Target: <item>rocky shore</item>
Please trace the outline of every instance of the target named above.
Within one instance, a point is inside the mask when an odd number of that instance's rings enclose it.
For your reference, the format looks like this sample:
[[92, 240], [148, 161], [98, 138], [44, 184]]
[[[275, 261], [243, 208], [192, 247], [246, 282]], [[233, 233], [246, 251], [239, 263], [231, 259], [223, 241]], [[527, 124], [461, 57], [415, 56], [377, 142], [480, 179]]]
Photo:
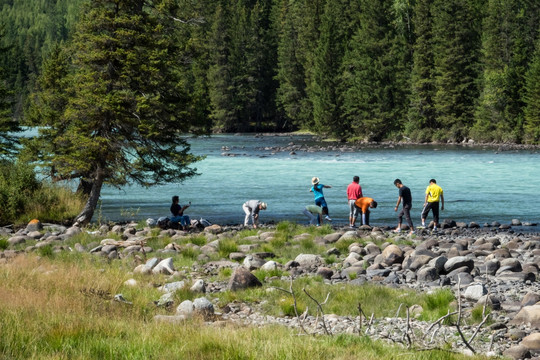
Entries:
[[[274, 154], [286, 152], [291, 155], [295, 155], [302, 152], [306, 152], [310, 153], [314, 152], [329, 151], [339, 153], [357, 152], [367, 148], [394, 149], [398, 149], [402, 147], [416, 146], [420, 147], [447, 146], [458, 146], [470, 148], [477, 148], [490, 149], [497, 153], [513, 151], [529, 151], [535, 153], [540, 150], [540, 145], [524, 144], [498, 143], [478, 143], [471, 139], [458, 143], [418, 143], [405, 139], [401, 141], [369, 142], [358, 142], [346, 143], [335, 141], [324, 141], [324, 139], [314, 135], [312, 141], [301, 140], [295, 139], [300, 135], [290, 134], [255, 134], [254, 137], [259, 138], [277, 136], [283, 137], [288, 136], [292, 140], [285, 146], [262, 146], [257, 149], [266, 153]], [[247, 154], [242, 153], [244, 147], [240, 146], [222, 146], [222, 156], [242, 156]], [[263, 157], [268, 155], [262, 154]], [[316, 146], [313, 142], [317, 142]]]
[[[283, 264], [273, 261], [274, 253], [261, 251], [262, 245], [271, 241], [276, 232], [274, 226], [263, 226], [255, 235], [243, 239], [243, 244], [225, 260], [210, 261], [211, 255], [217, 253], [220, 240], [233, 238], [243, 227], [214, 225], [201, 229], [193, 229], [188, 232], [169, 229], [161, 231], [159, 236], [169, 236], [172, 241], [161, 250], [146, 245], [152, 228], [137, 229], [137, 224], [103, 226], [95, 231], [34, 222], [14, 233], [5, 227], [0, 234], [10, 244], [0, 255], [0, 266], [16, 256], [50, 246], [53, 252], [70, 251], [86, 252], [113, 260], [128, 257], [137, 258], [141, 264], [133, 269], [133, 273], [168, 275], [169, 279], [161, 288], [164, 295], [155, 301], [158, 306], [176, 307], [176, 315], [157, 315], [156, 321], [180, 322], [196, 313], [206, 317], [208, 326], [222, 326], [230, 322], [255, 326], [278, 324], [314, 335], [360, 334], [397, 343], [416, 349], [445, 348], [452, 343], [452, 350], [467, 353], [478, 353], [495, 356], [504, 355], [514, 359], [531, 358], [540, 360], [540, 234], [514, 232], [512, 225], [463, 223], [447, 222], [437, 234], [425, 229], [412, 236], [406, 231], [397, 234], [389, 228], [363, 227], [357, 229], [335, 228], [333, 233], [313, 239], [317, 244], [325, 246], [326, 254], [301, 254]], [[476, 307], [490, 307], [490, 315], [486, 310], [481, 324], [471, 325], [457, 324], [443, 325], [443, 321], [429, 323], [416, 319], [423, 309], [414, 306], [406, 310], [407, 316], [384, 318], [374, 318], [368, 314], [346, 317], [328, 313], [323, 316], [274, 317], [264, 314], [258, 304], [232, 302], [219, 308], [210, 300], [213, 293], [264, 285], [251, 272], [260, 268], [267, 270], [282, 269], [287, 271], [286, 280], [307, 276], [321, 276], [328, 285], [349, 284], [355, 286], [372, 283], [395, 288], [405, 288], [427, 293], [442, 288], [451, 289], [457, 300], [457, 313], [464, 316]], [[200, 254], [194, 266], [188, 271], [175, 269], [173, 257], [187, 247], [197, 250]], [[73, 247], [65, 245], [66, 240], [84, 231], [96, 237], [96, 242], [84, 246], [76, 243]], [[200, 295], [196, 300], [174, 304], [172, 293], [186, 287]], [[223, 268], [231, 268], [230, 281], [210, 281]], [[180, 240], [194, 235], [205, 238], [205, 244], [198, 245]], [[350, 243], [346, 252], [340, 251], [334, 244], [346, 240]], [[332, 254], [338, 260], [329, 266], [322, 258]], [[126, 285], [137, 286], [136, 279], [129, 279]], [[120, 293], [115, 300], [129, 302]], [[298, 234], [294, 240], [313, 235]], [[287, 291], [268, 287], [267, 291]], [[119, 235], [112, 239], [109, 234]]]

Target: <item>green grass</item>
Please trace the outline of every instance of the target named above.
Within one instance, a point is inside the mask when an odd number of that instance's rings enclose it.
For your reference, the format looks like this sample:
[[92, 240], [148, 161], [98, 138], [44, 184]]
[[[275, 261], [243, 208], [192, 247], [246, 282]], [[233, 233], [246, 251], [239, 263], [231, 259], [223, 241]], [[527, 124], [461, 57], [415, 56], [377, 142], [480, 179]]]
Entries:
[[[455, 309], [452, 305], [455, 299], [453, 293], [447, 289], [442, 290], [438, 290], [431, 294], [426, 295], [424, 299], [424, 304], [422, 305], [424, 310], [421, 315], [419, 319], [426, 320], [435, 320], [455, 310]], [[450, 317], [445, 320], [445, 324], [449, 324], [454, 317]]]
[[[171, 280], [164, 276], [151, 276], [130, 273], [137, 264], [133, 257], [112, 261], [86, 253], [62, 252], [50, 257], [39, 257], [32, 254], [22, 255], [0, 266], [0, 358], [17, 359], [155, 359], [169, 358], [190, 359], [293, 359], [297, 360], [328, 359], [428, 359], [436, 360], [473, 359], [443, 351], [426, 351], [418, 352], [355, 335], [345, 335], [298, 338], [299, 330], [276, 326], [268, 326], [261, 328], [238, 326], [231, 323], [222, 327], [207, 325], [196, 319], [180, 324], [155, 323], [152, 318], [157, 314], [168, 315], [170, 310], [156, 307], [153, 302], [163, 295], [155, 286]], [[298, 297], [298, 309], [301, 313], [307, 307], [315, 309], [314, 303], [302, 292], [304, 288], [321, 303], [329, 292], [331, 296], [324, 308], [325, 314], [356, 315], [358, 302], [367, 314], [374, 313], [375, 317], [393, 316], [401, 303], [426, 305], [426, 295], [377, 286], [325, 285], [320, 277], [306, 277], [295, 280], [293, 288]], [[243, 291], [208, 294], [209, 299], [218, 298], [218, 307], [235, 300], [245, 301], [272, 314], [295, 315], [291, 296], [279, 290], [268, 291], [270, 285], [289, 289], [288, 281], [275, 280], [262, 287]], [[175, 292], [175, 306], [182, 301], [200, 296], [189, 291], [191, 279], [187, 278], [185, 288]], [[132, 305], [118, 303], [110, 299], [120, 292]], [[124, 285], [125, 281], [132, 277], [139, 282], [135, 287]], [[188, 260], [179, 255], [174, 261], [177, 268]], [[229, 278], [231, 269], [222, 269], [220, 277]], [[79, 242], [89, 242], [89, 238], [82, 234], [78, 236]], [[444, 303], [430, 298], [429, 302], [433, 305]]]
[[231, 238], [226, 238], [228, 239], [222, 239], [219, 241], [218, 248], [218, 252], [220, 257], [224, 258], [228, 258], [229, 254], [233, 252], [237, 252], [238, 250], [238, 246], [235, 240]]

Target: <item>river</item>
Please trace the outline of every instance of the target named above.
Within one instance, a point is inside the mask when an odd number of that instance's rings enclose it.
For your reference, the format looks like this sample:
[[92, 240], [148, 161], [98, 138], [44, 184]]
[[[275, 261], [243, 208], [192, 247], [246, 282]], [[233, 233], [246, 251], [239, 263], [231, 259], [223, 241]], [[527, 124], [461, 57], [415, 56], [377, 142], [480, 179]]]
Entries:
[[309, 192], [312, 176], [318, 176], [322, 184], [333, 186], [324, 192], [333, 222], [339, 225], [348, 225], [348, 209], [345, 191], [353, 176], [358, 175], [365, 196], [373, 197], [379, 205], [371, 214], [371, 225], [396, 225], [394, 207], [399, 193], [392, 183], [396, 177], [411, 188], [413, 199], [412, 217], [415, 225], [419, 224], [425, 190], [431, 177], [444, 189], [445, 211], [441, 212], [441, 219], [470, 222], [475, 221], [482, 225], [486, 222], [510, 223], [514, 218], [533, 223], [540, 223], [539, 152], [534, 150], [499, 151], [492, 147], [437, 146], [433, 145], [368, 147], [353, 151], [343, 151], [339, 149], [316, 151], [276, 152], [275, 148], [290, 145], [329, 145], [316, 142], [312, 136], [294, 136], [214, 135], [215, 136], [189, 139], [194, 154], [205, 155], [205, 159], [194, 165], [200, 174], [179, 184], [168, 184], [148, 188], [129, 186], [119, 190], [108, 186], [103, 189], [100, 205], [93, 219], [121, 221], [146, 219], [169, 215], [171, 195], [179, 195], [181, 204], [191, 201], [193, 206], [185, 212], [193, 218], [204, 218], [213, 223], [225, 224], [242, 223], [244, 216], [242, 205], [248, 199], [258, 199], [268, 203], [268, 209], [260, 212], [261, 222], [276, 222], [286, 220], [302, 223], [308, 223], [302, 212], [305, 205], [313, 203], [313, 195]]

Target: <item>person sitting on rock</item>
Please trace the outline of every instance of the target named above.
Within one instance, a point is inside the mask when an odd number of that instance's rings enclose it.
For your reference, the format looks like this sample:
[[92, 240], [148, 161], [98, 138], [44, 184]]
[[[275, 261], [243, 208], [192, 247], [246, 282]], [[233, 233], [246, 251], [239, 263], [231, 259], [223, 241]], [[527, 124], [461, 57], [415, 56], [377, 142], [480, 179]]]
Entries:
[[369, 225], [369, 218], [370, 212], [369, 208], [375, 208], [377, 207], [377, 203], [373, 198], [367, 197], [362, 197], [358, 199], [357, 199], [355, 203], [355, 207], [356, 206], [361, 210], [362, 214], [362, 225]]
[[186, 229], [191, 223], [189, 216], [183, 214], [186, 209], [191, 205], [191, 201], [189, 204], [182, 207], [179, 203], [179, 196], [172, 196], [172, 204], [170, 208], [172, 215], [170, 222], [173, 227], [181, 229]]

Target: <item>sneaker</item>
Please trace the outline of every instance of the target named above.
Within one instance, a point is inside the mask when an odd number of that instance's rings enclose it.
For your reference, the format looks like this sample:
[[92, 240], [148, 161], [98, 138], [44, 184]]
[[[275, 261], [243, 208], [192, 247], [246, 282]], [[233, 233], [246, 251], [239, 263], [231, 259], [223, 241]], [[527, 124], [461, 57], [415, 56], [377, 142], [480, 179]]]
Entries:
[[358, 227], [355, 225], [349, 225], [349, 228], [354, 229]]
[[410, 231], [409, 235], [413, 235], [416, 234], [416, 231], [412, 230], [414, 231]]
[[328, 215], [326, 216], [325, 217], [326, 220], [331, 222], [332, 220]]
[[392, 230], [394, 231], [392, 232], [399, 233], [402, 231], [400, 227], [399, 229]]

